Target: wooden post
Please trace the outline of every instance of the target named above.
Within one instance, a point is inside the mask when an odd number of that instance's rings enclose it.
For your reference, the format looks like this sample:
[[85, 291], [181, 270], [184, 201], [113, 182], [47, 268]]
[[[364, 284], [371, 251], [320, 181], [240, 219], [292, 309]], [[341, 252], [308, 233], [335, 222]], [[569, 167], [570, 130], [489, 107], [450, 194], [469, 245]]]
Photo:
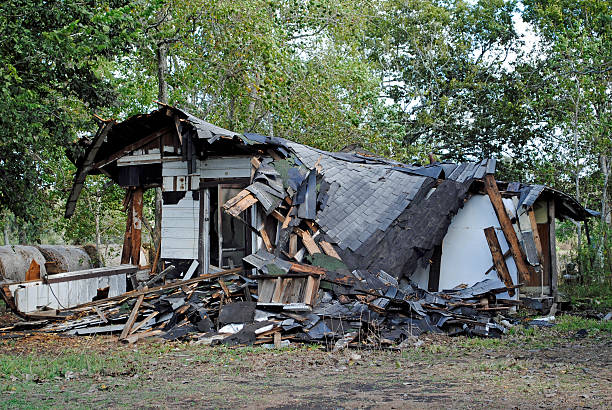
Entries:
[[[121, 264], [130, 264], [132, 241], [131, 239], [132, 235], [132, 217], [133, 215], [132, 210], [132, 206], [133, 202], [130, 194], [130, 198], [126, 206], [127, 210], [126, 227], [121, 258]], [[126, 198], [128, 195], [126, 192]], [[130, 187], [127, 191], [129, 192]]]
[[550, 262], [550, 274], [551, 294], [553, 297], [553, 301], [556, 302], [558, 294], [558, 271], [557, 266], [556, 243], [556, 235], [555, 206], [554, 199], [549, 202], [548, 209], [549, 231]]
[[501, 196], [498, 189], [496, 180], [492, 174], [487, 174], [484, 179], [486, 192], [489, 197], [499, 221], [503, 233], [508, 243], [520, 277], [521, 281], [528, 282], [530, 274], [535, 272], [527, 265], [525, 256], [509, 217], [503, 204]]
[[198, 253], [199, 270], [200, 274], [208, 274], [210, 263], [210, 192], [208, 188], [200, 188], [199, 221]]
[[142, 222], [143, 200], [144, 189], [141, 187], [137, 187], [134, 192], [132, 202], [132, 220], [131, 255], [131, 263], [135, 265], [139, 266], [140, 262], [141, 233], [142, 229]]
[[484, 231], [490, 250], [496, 271], [499, 277], [509, 289], [508, 292], [510, 296], [514, 296], [515, 292], [513, 288], [513, 282], [506, 264], [494, 227], [489, 227], [484, 229]]
[[533, 207], [527, 211], [529, 218], [534, 240], [540, 263], [540, 266], [543, 266], [544, 257], [541, 239], [539, 235], [535, 214]]

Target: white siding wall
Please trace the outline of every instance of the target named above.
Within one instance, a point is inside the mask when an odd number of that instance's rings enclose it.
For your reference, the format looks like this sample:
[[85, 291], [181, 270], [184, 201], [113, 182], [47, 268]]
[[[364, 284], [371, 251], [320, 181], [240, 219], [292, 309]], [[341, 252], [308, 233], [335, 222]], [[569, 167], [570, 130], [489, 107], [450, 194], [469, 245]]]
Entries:
[[194, 201], [192, 193], [189, 189], [196, 191], [199, 187], [199, 178], [227, 178], [250, 177], [251, 170], [250, 157], [214, 157], [198, 162], [198, 173], [189, 175], [187, 162], [178, 160], [164, 161], [162, 169], [163, 185], [163, 191], [167, 192], [174, 191], [183, 192], [187, 191], [185, 197], [174, 205], [163, 204], [162, 209], [162, 235], [161, 258], [190, 259], [197, 259], [198, 253], [199, 219], [199, 201]]
[[[497, 275], [495, 271], [491, 271], [488, 275], [483, 274], [493, 265], [490, 250], [483, 231], [487, 227], [494, 226], [503, 254], [509, 249], [494, 210], [488, 197], [484, 195], [473, 195], [459, 211], [452, 221], [443, 242], [439, 290], [450, 289], [461, 284], [472, 285], [493, 275]], [[512, 257], [507, 257], [506, 262], [514, 284], [518, 283], [516, 266]], [[499, 296], [509, 298], [507, 292]]]
[[109, 287], [109, 297], [113, 297], [125, 293], [126, 289], [126, 274], [123, 273], [115, 275], [91, 278], [48, 284], [39, 281], [27, 282], [13, 285], [9, 285], [9, 289], [13, 292], [13, 296], [18, 309], [24, 313], [34, 312], [45, 307], [52, 309], [68, 308], [89, 302], [96, 296], [98, 289]]
[[163, 204], [162, 209], [162, 232], [161, 259], [173, 258], [180, 259], [197, 259], [198, 253], [197, 249], [199, 232], [199, 201], [193, 200], [192, 192], [188, 191], [182, 199], [175, 205]]

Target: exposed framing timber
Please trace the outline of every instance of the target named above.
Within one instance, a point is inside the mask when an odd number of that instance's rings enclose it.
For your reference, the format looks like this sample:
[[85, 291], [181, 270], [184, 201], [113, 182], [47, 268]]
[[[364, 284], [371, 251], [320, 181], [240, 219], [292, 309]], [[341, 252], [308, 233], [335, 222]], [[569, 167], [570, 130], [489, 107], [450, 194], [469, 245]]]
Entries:
[[557, 301], [558, 293], [558, 272], [557, 265], [556, 242], [556, 232], [555, 209], [555, 205], [554, 200], [550, 200], [548, 204], [549, 235], [550, 267], [550, 275], [551, 293], [555, 302]]
[[140, 148], [145, 145], [162, 136], [169, 133], [173, 131], [173, 127], [164, 127], [137, 141], [133, 143], [128, 145], [120, 150], [112, 154], [103, 160], [98, 162], [99, 163], [94, 164], [92, 168], [101, 168], [109, 164], [132, 151]]
[[142, 233], [142, 224], [143, 202], [144, 188], [138, 186], [134, 191], [132, 201], [131, 213], [132, 217], [131, 247], [131, 263], [139, 267], [140, 261], [140, 253]]
[[527, 265], [526, 258], [510, 219], [507, 213], [497, 186], [497, 182], [492, 174], [487, 174], [484, 179], [486, 192], [489, 197], [494, 209], [505, 237], [508, 243], [520, 277], [522, 282], [527, 282], [530, 275], [535, 273], [533, 269]]
[[93, 168], [92, 164], [97, 154], [107, 135], [116, 121], [112, 120], [102, 124], [99, 129], [93, 141], [85, 155], [85, 159], [75, 177], [67, 203], [65, 213], [65, 218], [70, 218], [73, 214], [84, 183], [89, 171]]
[[510, 296], [514, 296], [515, 292], [513, 288], [514, 284], [511, 277], [502, 252], [494, 227], [493, 226], [484, 229], [484, 233], [491, 253], [495, 269], [499, 277], [509, 289], [508, 292]]

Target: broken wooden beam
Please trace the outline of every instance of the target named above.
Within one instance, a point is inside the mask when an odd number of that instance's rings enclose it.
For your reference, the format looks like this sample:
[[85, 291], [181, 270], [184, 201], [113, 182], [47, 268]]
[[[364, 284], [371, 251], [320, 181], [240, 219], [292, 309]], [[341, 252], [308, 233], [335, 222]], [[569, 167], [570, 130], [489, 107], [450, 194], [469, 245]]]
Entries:
[[311, 235], [307, 232], [301, 229], [297, 228], [295, 228], [295, 232], [300, 236], [305, 247], [309, 254], [312, 255], [316, 253], [321, 253], [321, 251], [317, 245], [314, 241]]
[[325, 254], [329, 256], [333, 257], [339, 260], [341, 260], [341, 258], [330, 243], [325, 241], [321, 241], [320, 240], [319, 245]]
[[530, 207], [527, 211], [530, 222], [531, 227], [536, 248], [540, 264], [542, 267], [544, 259], [544, 256], [541, 239], [540, 237], [536, 219], [535, 214], [533, 207]]
[[142, 303], [144, 299], [144, 294], [141, 294], [138, 298], [123, 329], [121, 334], [119, 340], [125, 339], [129, 334], [132, 327], [138, 315], [138, 312]]
[[325, 275], [326, 272], [325, 269], [315, 266], [311, 265], [307, 265], [296, 263], [292, 263], [290, 269], [290, 271], [309, 274], [316, 275]]
[[244, 197], [234, 204], [228, 207], [226, 202], [224, 206], [225, 211], [232, 216], [237, 217], [244, 211], [254, 204], [258, 202], [257, 198], [253, 194], [249, 192], [248, 195], [244, 196]]
[[511, 221], [507, 213], [497, 186], [497, 182], [492, 174], [487, 174], [484, 179], [485, 185], [485, 189], [500, 223], [501, 228], [508, 243], [520, 277], [523, 282], [527, 282], [533, 269], [527, 264], [524, 252], [519, 242]]
[[507, 266], [501, 250], [501, 247], [497, 238], [494, 227], [489, 227], [484, 229], [484, 231], [489, 247], [495, 267], [495, 269], [499, 277], [509, 289], [508, 292], [510, 296], [514, 296], [515, 290], [510, 288], [514, 285]]

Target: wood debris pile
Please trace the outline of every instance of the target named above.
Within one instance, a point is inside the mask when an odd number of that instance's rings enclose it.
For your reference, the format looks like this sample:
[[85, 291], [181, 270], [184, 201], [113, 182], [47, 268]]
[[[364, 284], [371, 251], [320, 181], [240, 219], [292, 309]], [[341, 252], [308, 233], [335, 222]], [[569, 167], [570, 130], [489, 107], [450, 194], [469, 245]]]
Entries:
[[[433, 293], [409, 286], [399, 287], [398, 281], [384, 272], [348, 271], [338, 262], [334, 269], [317, 268], [317, 274], [298, 272], [302, 269], [312, 271], [314, 266], [294, 264], [294, 270], [284, 275], [255, 275], [238, 268], [132, 291], [119, 296], [92, 302], [67, 310], [39, 312], [38, 319], [47, 318], [29, 324], [28, 328], [37, 327], [40, 332], [54, 332], [72, 335], [117, 334], [122, 341], [132, 343], [144, 338], [155, 337], [167, 340], [182, 340], [208, 344], [222, 344], [233, 346], [268, 344], [279, 347], [293, 342], [322, 343], [334, 348], [395, 346], [426, 332], [498, 337], [506, 331], [499, 315], [516, 305], [515, 301], [497, 299], [497, 295], [508, 290], [497, 278], [488, 279], [473, 286]], [[266, 265], [272, 267], [273, 260]]]

